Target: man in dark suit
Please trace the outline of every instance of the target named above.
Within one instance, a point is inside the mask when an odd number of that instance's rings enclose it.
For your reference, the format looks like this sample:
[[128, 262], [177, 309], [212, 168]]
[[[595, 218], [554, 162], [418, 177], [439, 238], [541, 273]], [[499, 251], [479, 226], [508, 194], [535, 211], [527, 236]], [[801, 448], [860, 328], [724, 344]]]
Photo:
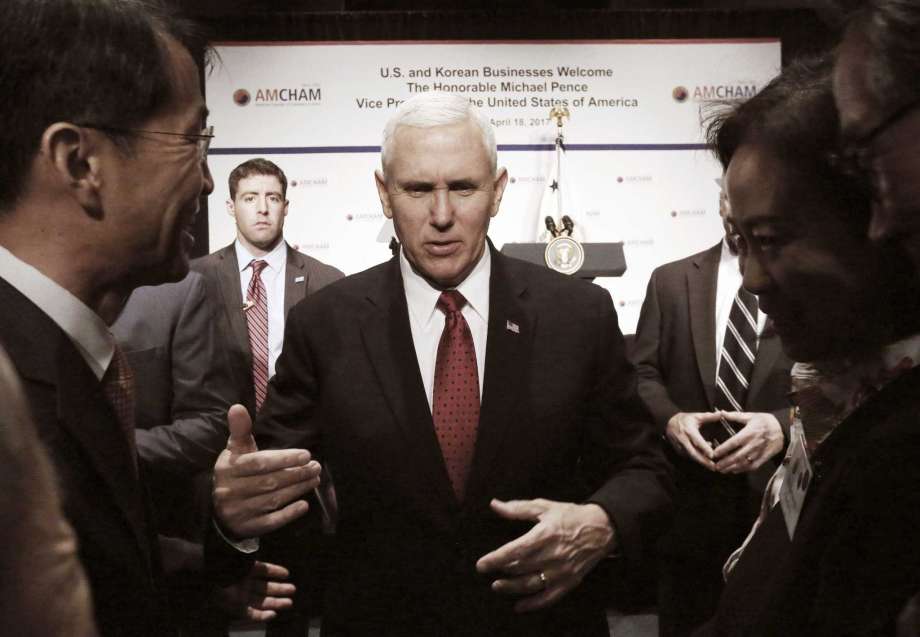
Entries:
[[[343, 277], [342, 272], [294, 249], [283, 239], [283, 228], [288, 209], [286, 176], [275, 163], [256, 157], [241, 164], [230, 173], [228, 211], [236, 220], [237, 238], [233, 243], [192, 263], [192, 269], [204, 276], [215, 307], [214, 312], [218, 328], [218, 340], [227, 355], [232, 380], [242, 403], [254, 417], [264, 397], [265, 383], [274, 373], [275, 362], [280, 351], [286, 315], [296, 303], [330, 283]], [[267, 297], [268, 345], [267, 375], [261, 382], [257, 371], [254, 376], [253, 355], [248, 322], [253, 310], [244, 308], [253, 274], [251, 263], [258, 260], [268, 263], [259, 273]]]
[[[672, 460], [677, 470], [674, 524], [658, 546], [658, 612], [661, 637], [686, 635], [713, 614], [723, 587], [722, 568], [730, 554], [741, 544], [755, 518], [763, 490], [776, 465], [789, 425], [789, 373], [792, 362], [783, 355], [777, 335], [764, 331], [765, 316], [755, 308], [756, 337], [752, 342], [754, 361], [745, 387], [732, 387], [741, 410], [728, 403], [718, 379], [730, 370], [731, 339], [737, 338], [728, 325], [741, 282], [735, 234], [730, 224], [728, 207], [723, 193], [719, 203], [726, 236], [716, 245], [698, 254], [661, 266], [652, 273], [638, 324], [633, 356], [639, 378], [638, 391], [662, 433], [673, 446]], [[700, 427], [718, 427], [720, 418], [726, 418], [739, 432], [718, 447], [703, 438]]]
[[213, 189], [205, 159], [210, 132], [203, 129], [206, 112], [196, 61], [203, 52], [188, 27], [149, 3], [57, 0], [40, 3], [12, 0], [0, 4], [0, 82], [12, 88], [0, 107], [5, 150], [0, 165], [0, 339], [21, 377], [38, 431], [59, 476], [64, 512], [76, 532], [80, 558], [89, 579], [98, 629], [102, 635], [168, 635], [176, 633], [163, 584], [160, 552], [146, 493], [145, 467], [138, 465], [133, 439], [131, 374], [107, 327], [113, 297], [124, 299], [134, 287], [183, 276], [188, 267], [189, 231], [201, 198]]
[[[485, 239], [489, 221], [497, 212], [508, 173], [497, 169], [492, 125], [462, 97], [430, 92], [404, 102], [386, 128], [377, 186], [385, 215], [393, 219], [402, 250], [395, 259], [332, 285], [292, 310], [277, 371], [256, 427], [262, 447], [304, 445], [333, 466], [339, 506], [334, 572], [326, 598], [322, 629], [331, 635], [607, 635], [600, 564], [619, 559], [631, 567], [665, 522], [671, 488], [666, 463], [636, 394], [634, 371], [626, 359], [611, 299], [601, 288], [500, 255]], [[233, 511], [261, 499], [230, 494], [216, 506], [224, 522], [234, 531]], [[233, 466], [217, 464], [214, 489], [232, 491]], [[230, 422], [244, 432], [246, 423]]]
[[[281, 349], [285, 320], [291, 308], [306, 297], [344, 276], [342, 272], [296, 250], [284, 240], [283, 229], [289, 206], [286, 196], [287, 177], [277, 165], [263, 158], [254, 158], [241, 163], [229, 174], [228, 183], [230, 198], [227, 202], [228, 213], [234, 218], [238, 236], [233, 243], [192, 263], [193, 274], [199, 274], [204, 278], [217, 331], [216, 339], [225, 361], [233, 396], [254, 418], [264, 398], [268, 379], [274, 374], [275, 364]], [[261, 548], [265, 560], [284, 565], [293, 571], [298, 590], [297, 613], [285, 613], [269, 628], [270, 634], [301, 634], [306, 630], [307, 616], [318, 611], [317, 589], [321, 587], [320, 564], [301, 550], [290, 551], [285, 545], [297, 543], [296, 536], [285, 542], [272, 538]], [[258, 273], [259, 290], [254, 288], [253, 266], [258, 262], [265, 263]], [[264, 300], [264, 307], [253, 302], [260, 294]], [[262, 327], [257, 326], [259, 316], [265, 321]]]
[[728, 171], [728, 185], [734, 219], [741, 233], [744, 282], [773, 320], [787, 354], [797, 362], [792, 371], [792, 399], [796, 406], [787, 454], [765, 494], [763, 510], [728, 578], [716, 615], [698, 634], [734, 636], [790, 636], [892, 635], [897, 614], [920, 584], [920, 556], [914, 539], [920, 520], [920, 430], [917, 425], [920, 408], [920, 333], [917, 285], [906, 256], [891, 246], [874, 246], [868, 237], [871, 204], [866, 189], [826, 160], [836, 148], [838, 124], [831, 94], [828, 64], [791, 66], [753, 98], [715, 121], [711, 139]]
[[165, 565], [183, 629], [193, 635], [224, 635], [230, 619], [273, 620], [277, 610], [290, 606], [294, 586], [280, 581], [287, 576], [286, 570], [276, 564], [255, 562], [248, 575], [227, 588], [215, 586], [204, 572], [202, 543], [210, 526], [210, 472], [219, 453], [225, 447], [228, 435], [225, 415], [230, 405], [243, 399], [242, 393], [236, 393], [217, 336], [213, 306], [208, 301], [203, 275], [192, 271], [180, 282], [137, 288], [112, 326], [112, 332], [129, 363], [137, 386], [135, 405], [135, 439], [157, 512], [157, 532], [169, 537], [171, 559]]

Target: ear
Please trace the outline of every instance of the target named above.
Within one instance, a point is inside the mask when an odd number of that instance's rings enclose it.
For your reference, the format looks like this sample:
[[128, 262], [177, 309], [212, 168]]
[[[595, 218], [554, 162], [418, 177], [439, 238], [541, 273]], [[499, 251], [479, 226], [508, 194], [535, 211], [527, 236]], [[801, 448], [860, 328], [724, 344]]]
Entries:
[[286, 217], [288, 213], [289, 207], [289, 201], [285, 200], [284, 204], [282, 217]]
[[227, 200], [226, 201], [226, 206], [227, 212], [231, 217], [235, 218], [235, 208], [233, 200], [229, 199]]
[[380, 169], [376, 169], [374, 174], [375, 176], [375, 183], [382, 208], [383, 213], [387, 218], [392, 219], [393, 217], [393, 212], [390, 203], [390, 195], [386, 188], [385, 178], [383, 173]]
[[490, 213], [490, 217], [493, 217], [497, 215], [501, 201], [508, 179], [508, 174], [506, 169], [503, 167], [499, 169], [494, 184], [492, 207]]
[[102, 207], [101, 189], [103, 184], [103, 162], [100, 154], [102, 134], [67, 122], [57, 122], [45, 129], [40, 142], [40, 153], [47, 158], [47, 166], [59, 185], [69, 191], [83, 208], [95, 216], [101, 213]]

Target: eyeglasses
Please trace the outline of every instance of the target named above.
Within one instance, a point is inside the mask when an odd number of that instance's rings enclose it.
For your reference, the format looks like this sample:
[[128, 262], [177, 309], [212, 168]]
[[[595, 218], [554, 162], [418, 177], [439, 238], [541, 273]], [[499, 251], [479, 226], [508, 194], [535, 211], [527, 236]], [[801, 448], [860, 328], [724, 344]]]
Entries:
[[873, 154], [872, 147], [876, 139], [899, 123], [920, 106], [920, 99], [908, 103], [886, 118], [861, 137], [848, 143], [838, 152], [832, 153], [829, 157], [832, 166], [844, 175], [858, 179], [870, 192], [874, 191], [874, 181], [875, 177], [872, 165]]
[[162, 135], [174, 137], [180, 137], [190, 142], [194, 142], [197, 147], [198, 156], [200, 161], [205, 161], [211, 141], [214, 137], [214, 126], [207, 126], [198, 134], [169, 132], [139, 129], [123, 128], [101, 125], [84, 123], [79, 126], [95, 129], [106, 132], [125, 134], [139, 134]]

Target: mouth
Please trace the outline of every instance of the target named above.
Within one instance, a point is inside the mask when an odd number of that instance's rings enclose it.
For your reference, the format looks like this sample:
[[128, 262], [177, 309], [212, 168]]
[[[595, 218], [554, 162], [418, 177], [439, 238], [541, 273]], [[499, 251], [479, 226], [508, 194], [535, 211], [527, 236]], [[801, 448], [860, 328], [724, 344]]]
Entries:
[[442, 241], [430, 241], [425, 244], [426, 251], [433, 256], [443, 257], [452, 255], [459, 251], [463, 244], [459, 241], [444, 240]]

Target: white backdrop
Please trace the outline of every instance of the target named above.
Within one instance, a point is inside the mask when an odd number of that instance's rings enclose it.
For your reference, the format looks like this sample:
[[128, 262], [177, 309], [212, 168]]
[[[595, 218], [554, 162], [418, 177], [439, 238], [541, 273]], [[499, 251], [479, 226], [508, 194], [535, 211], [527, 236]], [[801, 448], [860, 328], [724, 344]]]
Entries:
[[623, 333], [633, 332], [652, 268], [703, 249], [719, 240], [717, 163], [702, 146], [700, 109], [713, 99], [751, 96], [780, 70], [780, 43], [774, 40], [662, 41], [327, 43], [227, 43], [217, 46], [222, 62], [207, 79], [207, 99], [216, 133], [209, 161], [216, 187], [209, 200], [209, 247], [213, 251], [231, 242], [236, 233], [226, 212], [227, 178], [233, 166], [258, 155], [276, 162], [288, 174], [290, 207], [284, 235], [301, 250], [350, 274], [389, 258], [387, 244], [376, 242], [384, 221], [371, 174], [379, 164], [380, 133], [398, 103], [416, 92], [441, 89], [461, 93], [476, 101], [496, 125], [500, 164], [509, 169], [510, 180], [499, 215], [492, 221], [490, 236], [496, 244], [536, 240], [542, 200], [552, 163], [555, 126], [548, 117], [551, 104], [564, 103], [572, 114], [564, 129], [567, 148], [564, 169], [565, 212], [575, 220], [587, 241], [623, 241], [628, 270], [621, 278], [596, 280], [612, 292]]

